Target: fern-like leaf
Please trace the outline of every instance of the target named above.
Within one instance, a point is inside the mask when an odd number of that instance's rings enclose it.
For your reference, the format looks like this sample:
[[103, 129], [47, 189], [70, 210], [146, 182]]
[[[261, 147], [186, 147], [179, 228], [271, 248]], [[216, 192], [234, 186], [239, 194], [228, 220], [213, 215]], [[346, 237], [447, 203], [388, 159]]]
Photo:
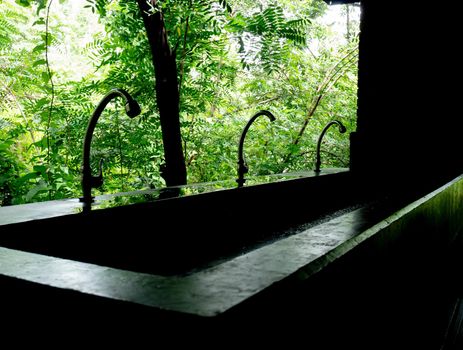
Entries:
[[87, 3], [88, 4], [83, 7], [90, 8], [93, 13], [97, 13], [101, 16], [99, 17], [105, 17], [106, 15], [106, 5], [108, 4], [108, 0], [86, 0]]
[[[305, 46], [308, 26], [311, 22], [307, 19], [301, 18], [289, 20], [285, 17], [282, 7], [274, 5], [250, 17], [235, 15], [228, 26], [231, 30], [240, 34], [238, 40], [240, 44], [239, 50], [244, 66], [257, 59], [261, 62], [264, 69], [268, 72], [272, 72], [278, 69], [278, 63], [283, 54], [288, 48], [288, 41], [300, 46]], [[255, 39], [248, 40], [242, 33], [249, 33]]]

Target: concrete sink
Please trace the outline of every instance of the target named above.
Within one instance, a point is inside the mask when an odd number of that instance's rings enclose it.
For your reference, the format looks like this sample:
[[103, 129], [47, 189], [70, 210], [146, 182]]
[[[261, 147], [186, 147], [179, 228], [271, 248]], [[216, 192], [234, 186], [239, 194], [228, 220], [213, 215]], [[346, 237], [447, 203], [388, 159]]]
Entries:
[[[256, 247], [285, 236], [292, 227], [311, 221], [351, 204], [353, 200], [350, 173], [345, 170], [318, 176], [306, 177], [296, 176], [290, 180], [211, 192], [177, 198], [172, 198], [96, 210], [86, 213], [80, 212], [80, 205], [75, 199], [67, 213], [65, 209], [57, 215], [33, 215], [29, 218], [8, 219], [8, 209], [17, 214], [22, 210], [27, 212], [28, 205], [0, 209], [0, 246], [63, 258], [140, 272], [163, 275], [183, 275], [240, 255]], [[36, 212], [60, 205], [59, 201], [34, 204]]]

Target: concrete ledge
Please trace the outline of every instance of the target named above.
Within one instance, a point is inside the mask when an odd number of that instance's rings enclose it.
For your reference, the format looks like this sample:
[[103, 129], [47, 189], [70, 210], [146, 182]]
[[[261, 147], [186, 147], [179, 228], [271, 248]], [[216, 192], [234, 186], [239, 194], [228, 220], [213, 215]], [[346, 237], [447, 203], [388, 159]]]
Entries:
[[[184, 276], [163, 276], [133, 272], [4, 248], [0, 248], [0, 275], [64, 291], [69, 290], [106, 299], [140, 305], [149, 308], [204, 317], [209, 317], [226, 314], [228, 310], [238, 307], [248, 299], [257, 297], [263, 291], [269, 292], [275, 286], [284, 282], [286, 286], [298, 284], [321, 272], [339, 259], [354, 252], [365, 244], [376, 248], [375, 254], [379, 254], [394, 242], [408, 235], [416, 236], [418, 227], [427, 229], [427, 236], [421, 236], [428, 243], [433, 240], [436, 232], [461, 232], [463, 228], [463, 175], [446, 185], [390, 215], [384, 206], [369, 206], [338, 213], [314, 226], [299, 226], [294, 234], [212, 267]], [[385, 219], [377, 220], [382, 215], [387, 215]]]

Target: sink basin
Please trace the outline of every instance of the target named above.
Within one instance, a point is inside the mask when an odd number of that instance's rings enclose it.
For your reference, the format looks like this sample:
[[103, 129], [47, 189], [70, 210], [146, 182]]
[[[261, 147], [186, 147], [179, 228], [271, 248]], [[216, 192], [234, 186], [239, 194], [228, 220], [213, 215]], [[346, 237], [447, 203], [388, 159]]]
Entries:
[[[5, 247], [117, 268], [160, 275], [183, 275], [239, 255], [270, 240], [278, 239], [293, 227], [314, 220], [351, 204], [354, 200], [350, 173], [346, 171], [327, 171], [324, 175], [307, 177], [300, 174], [289, 174], [275, 182], [202, 193], [193, 195], [98, 209], [87, 213], [78, 213], [80, 205], [76, 200], [71, 206], [73, 210], [66, 214], [1, 224], [0, 245]], [[46, 207], [47, 202], [34, 204]], [[8, 208], [0, 208], [0, 217], [3, 209]]]

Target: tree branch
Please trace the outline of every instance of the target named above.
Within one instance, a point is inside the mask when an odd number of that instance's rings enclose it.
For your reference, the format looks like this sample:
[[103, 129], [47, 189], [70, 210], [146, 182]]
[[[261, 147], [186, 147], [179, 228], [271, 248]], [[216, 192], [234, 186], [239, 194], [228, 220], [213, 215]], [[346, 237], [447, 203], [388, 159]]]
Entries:
[[[359, 54], [353, 55], [356, 51], [356, 47], [355, 49], [351, 50], [344, 56], [330, 69], [320, 85], [318, 87], [307, 114], [301, 127], [295, 139], [293, 140], [292, 145], [297, 145], [300, 141], [307, 127], [309, 122], [312, 118], [317, 108], [320, 104], [322, 99], [326, 94], [336, 83], [344, 74], [346, 70], [350, 67], [352, 63]], [[290, 160], [293, 155], [291, 151], [284, 157], [283, 165], [287, 164]]]

